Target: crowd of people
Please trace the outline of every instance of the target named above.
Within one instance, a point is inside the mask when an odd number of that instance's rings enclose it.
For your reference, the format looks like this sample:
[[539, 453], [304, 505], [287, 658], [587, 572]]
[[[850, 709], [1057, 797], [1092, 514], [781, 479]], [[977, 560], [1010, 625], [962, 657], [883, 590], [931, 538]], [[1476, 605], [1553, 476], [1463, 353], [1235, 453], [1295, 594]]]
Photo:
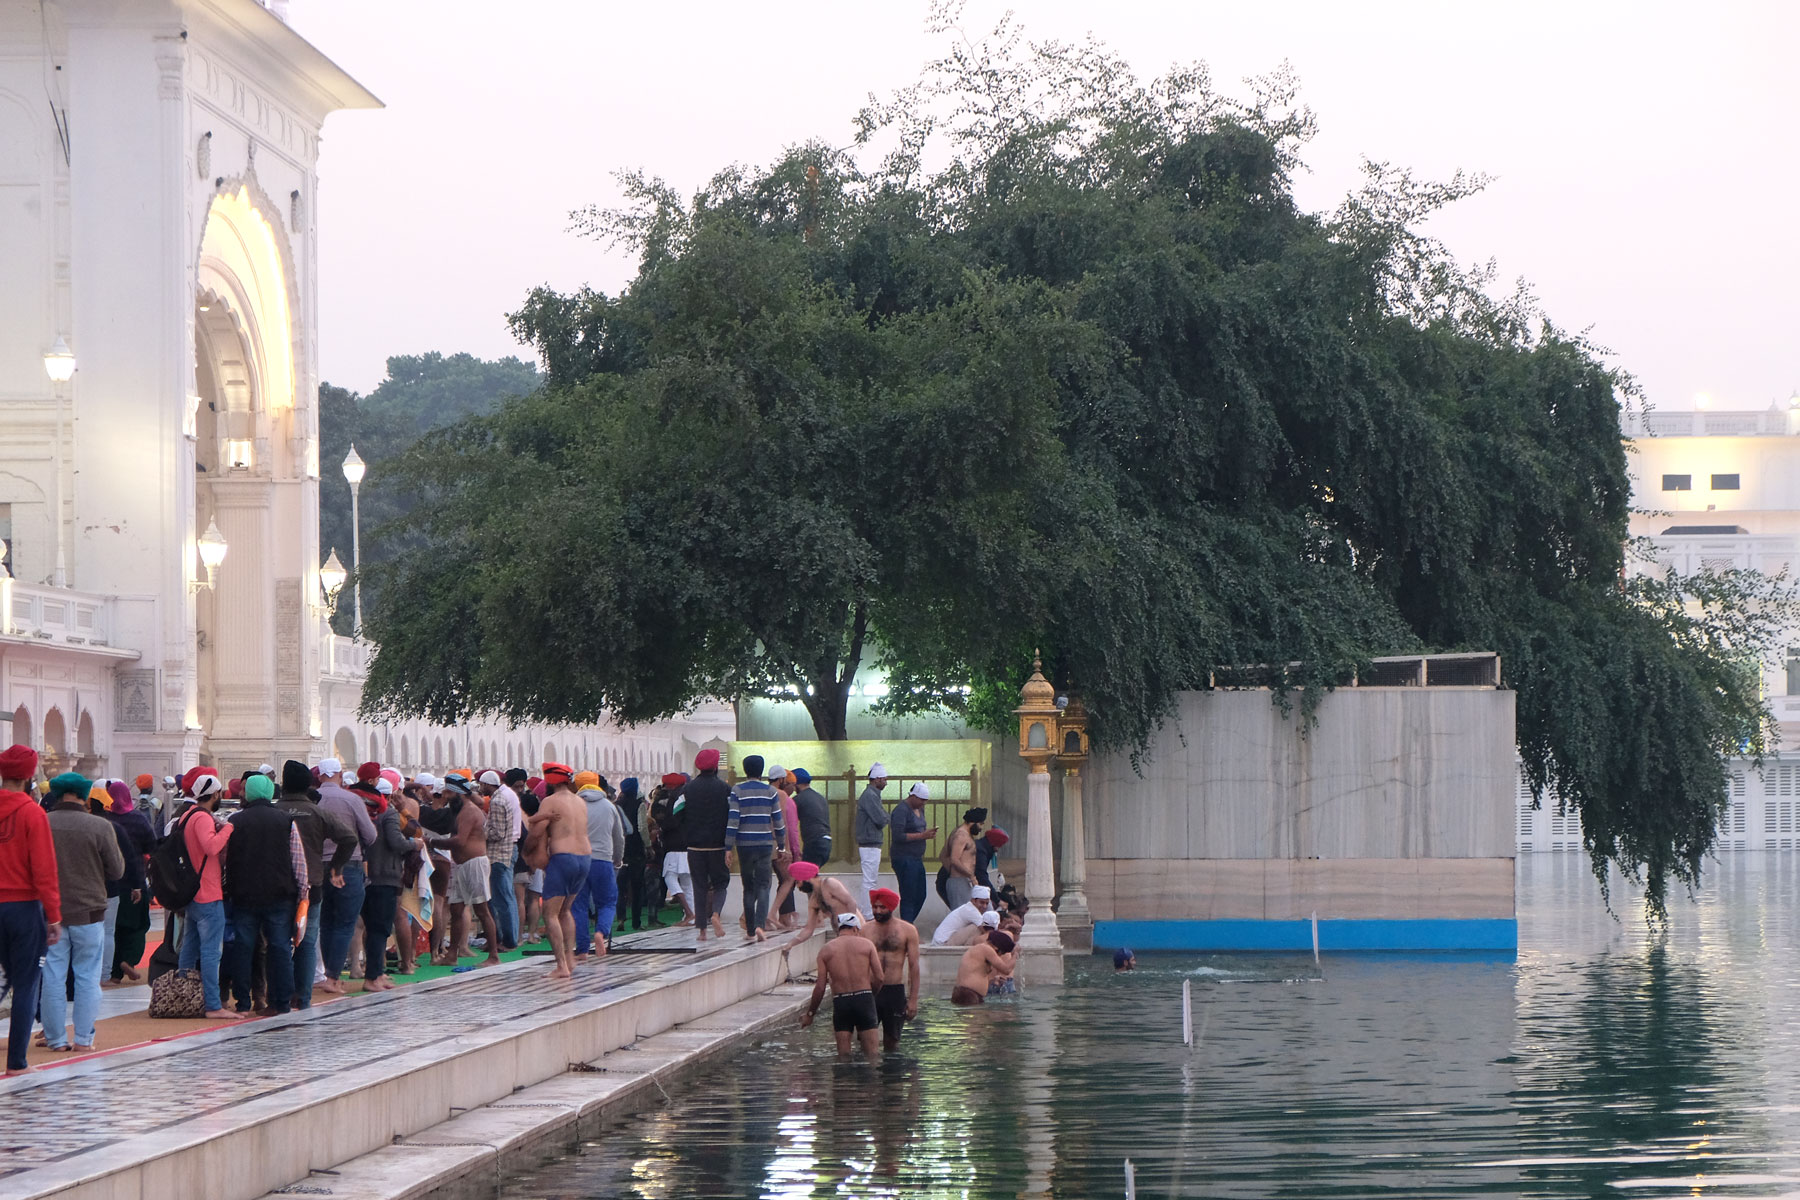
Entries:
[[[722, 776], [719, 751], [701, 750], [690, 773], [665, 774], [646, 796], [634, 777], [613, 786], [600, 774], [549, 761], [535, 774], [518, 767], [412, 775], [369, 761], [349, 771], [339, 759], [264, 765], [227, 780], [211, 767], [194, 767], [178, 778], [92, 781], [72, 772], [40, 779], [36, 753], [17, 745], [0, 754], [0, 965], [13, 996], [7, 1072], [23, 1071], [33, 1016], [42, 1015], [41, 1045], [58, 1052], [92, 1049], [103, 985], [140, 982], [152, 896], [169, 911], [163, 970], [191, 983], [191, 1013], [170, 987], [168, 1013], [228, 1021], [310, 1007], [317, 992], [383, 991], [424, 961], [462, 971], [499, 962], [501, 952], [547, 940], [558, 979], [607, 954], [617, 924], [656, 927], [666, 905], [702, 940], [725, 938], [724, 904], [733, 871], [742, 879], [742, 937], [754, 943], [779, 930], [798, 930], [791, 948], [826, 924], [835, 934], [821, 959], [819, 994], [829, 985], [842, 1049], [853, 1034], [872, 1050], [878, 1025], [890, 1050], [918, 1005], [918, 915], [926, 900], [927, 786], [918, 783], [891, 810], [881, 803], [888, 771], [872, 765], [853, 820], [864, 885], [857, 896], [840, 880], [820, 874], [833, 852], [829, 804], [809, 775], [748, 755], [735, 785]], [[942, 845], [937, 890], [951, 911], [932, 941], [966, 948], [952, 1000], [962, 1005], [1007, 992], [1026, 902], [993, 868], [1006, 836], [973, 807]], [[877, 886], [884, 832], [899, 892]]]

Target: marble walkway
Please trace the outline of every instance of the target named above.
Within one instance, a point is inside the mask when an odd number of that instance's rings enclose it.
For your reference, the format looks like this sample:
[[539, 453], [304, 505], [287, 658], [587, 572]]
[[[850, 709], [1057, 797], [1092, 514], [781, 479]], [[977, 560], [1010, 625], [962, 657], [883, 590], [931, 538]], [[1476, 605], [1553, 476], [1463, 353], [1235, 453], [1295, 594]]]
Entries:
[[129, 1144], [148, 1149], [168, 1134], [208, 1124], [217, 1115], [291, 1092], [312, 1094], [350, 1071], [363, 1078], [393, 1059], [416, 1063], [420, 1052], [511, 1022], [528, 1029], [534, 1014], [602, 1005], [616, 992], [620, 998], [679, 983], [729, 959], [762, 958], [779, 952], [731, 938], [696, 948], [692, 929], [641, 934], [632, 950], [578, 967], [574, 980], [552, 980], [547, 956], [195, 1035], [80, 1061], [0, 1083], [0, 1198], [51, 1195], [94, 1174], [69, 1170], [77, 1159], [99, 1167]]

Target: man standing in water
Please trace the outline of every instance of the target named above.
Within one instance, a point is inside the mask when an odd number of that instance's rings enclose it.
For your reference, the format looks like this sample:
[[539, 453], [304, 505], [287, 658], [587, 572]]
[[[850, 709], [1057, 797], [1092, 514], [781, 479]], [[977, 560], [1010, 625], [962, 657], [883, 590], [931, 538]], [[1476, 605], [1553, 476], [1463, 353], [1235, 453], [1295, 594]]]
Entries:
[[849, 1055], [853, 1033], [870, 1059], [878, 1055], [878, 1020], [874, 992], [884, 982], [881, 957], [874, 944], [861, 934], [861, 918], [852, 911], [838, 917], [840, 934], [821, 949], [817, 963], [817, 979], [809, 1007], [802, 1017], [801, 1028], [810, 1028], [828, 985], [833, 993], [833, 1029], [839, 1055]]
[[549, 860], [546, 867], [543, 897], [545, 923], [556, 962], [550, 978], [572, 977], [577, 934], [571, 906], [589, 876], [591, 851], [585, 803], [573, 788], [574, 770], [560, 763], [545, 763], [542, 774], [548, 791], [537, 813], [530, 816], [528, 828], [534, 834], [541, 830], [547, 839]]
[[953, 1004], [960, 1006], [984, 1004], [992, 979], [1010, 976], [1016, 963], [1016, 946], [1011, 936], [996, 929], [989, 932], [984, 940], [979, 940], [965, 951], [959, 964], [956, 982], [950, 997]]
[[920, 985], [920, 940], [916, 927], [895, 914], [901, 899], [892, 889], [881, 888], [870, 894], [875, 923], [870, 933], [881, 958], [883, 982], [876, 995], [877, 1014], [883, 1027], [883, 1050], [889, 1053], [899, 1048], [902, 1026], [916, 1016]]

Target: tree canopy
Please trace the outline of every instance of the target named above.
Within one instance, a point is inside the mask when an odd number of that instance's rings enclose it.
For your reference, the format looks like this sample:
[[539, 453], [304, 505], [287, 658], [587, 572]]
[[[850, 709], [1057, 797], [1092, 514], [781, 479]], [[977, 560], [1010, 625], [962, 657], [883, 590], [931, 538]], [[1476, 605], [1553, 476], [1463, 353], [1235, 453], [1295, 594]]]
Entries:
[[1624, 580], [1629, 487], [1618, 427], [1624, 381], [1520, 294], [1493, 299], [1489, 272], [1460, 270], [1420, 223], [1482, 181], [1427, 184], [1380, 164], [1334, 214], [1302, 212], [1289, 183], [1312, 122], [1285, 76], [1257, 82], [1247, 103], [1218, 96], [1198, 66], [1143, 83], [1103, 47], [1029, 43], [1006, 25], [985, 44], [960, 43], [912, 88], [859, 114], [852, 148], [801, 144], [766, 169], [726, 168], [690, 198], [646, 176], [629, 176], [627, 207], [576, 213], [578, 230], [634, 247], [640, 270], [623, 294], [532, 292], [511, 322], [548, 371], [542, 390], [426, 437], [397, 466], [420, 503], [368, 623], [379, 648], [366, 693], [368, 710], [454, 720], [478, 710], [540, 720], [655, 719], [710, 695], [784, 697], [805, 704], [821, 737], [843, 737], [846, 694], [865, 665], [885, 672], [891, 712], [946, 708], [998, 724], [1038, 644], [1058, 681], [1080, 685], [1102, 745], [1142, 749], [1184, 689], [1210, 686], [1219, 668], [1268, 663], [1306, 707], [1376, 654], [1417, 649], [1496, 649], [1518, 695], [1519, 743], [1530, 783], [1579, 811], [1592, 860], [1644, 871], [1654, 909], [1672, 878], [1692, 883], [1717, 821], [1727, 751], [1761, 752], [1770, 725], [1751, 666], [1788, 599], [1784, 586], [1737, 575]]

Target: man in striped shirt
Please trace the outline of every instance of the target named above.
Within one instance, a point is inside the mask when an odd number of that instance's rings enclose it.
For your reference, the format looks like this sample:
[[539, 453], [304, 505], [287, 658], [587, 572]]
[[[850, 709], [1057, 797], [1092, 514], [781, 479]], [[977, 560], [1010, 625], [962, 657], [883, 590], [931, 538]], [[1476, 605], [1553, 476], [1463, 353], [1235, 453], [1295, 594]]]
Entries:
[[762, 941], [769, 911], [773, 854], [786, 843], [786, 829], [780, 794], [766, 779], [786, 778], [785, 768], [770, 765], [765, 772], [763, 758], [754, 754], [744, 759], [744, 780], [731, 789], [726, 834], [726, 849], [736, 851], [744, 892], [744, 909], [747, 940]]

